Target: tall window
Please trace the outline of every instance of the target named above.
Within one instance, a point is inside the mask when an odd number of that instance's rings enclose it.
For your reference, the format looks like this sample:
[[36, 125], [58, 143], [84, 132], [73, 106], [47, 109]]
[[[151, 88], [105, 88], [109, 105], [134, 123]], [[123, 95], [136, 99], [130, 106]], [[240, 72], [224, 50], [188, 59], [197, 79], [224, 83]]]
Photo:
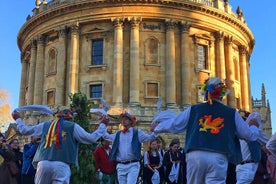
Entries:
[[90, 85], [90, 98], [101, 98], [102, 96], [102, 84], [97, 84], [93, 85]]
[[206, 53], [207, 51], [206, 46], [202, 45], [197, 45], [197, 49], [198, 65], [198, 69], [207, 69], [206, 59], [207, 53]]
[[56, 72], [57, 58], [57, 54], [56, 49], [53, 48], [49, 50], [49, 59], [48, 70], [48, 74], [52, 74]]
[[146, 40], [145, 45], [146, 62], [146, 64], [158, 64], [159, 60], [158, 62], [158, 46], [159, 48], [158, 44], [158, 40], [154, 38], [150, 38]]
[[54, 90], [52, 91], [48, 91], [47, 94], [47, 104], [50, 108], [51, 107], [55, 105], [55, 91]]
[[98, 39], [96, 40], [92, 40], [92, 63], [90, 64], [95, 65], [102, 65], [103, 63], [103, 41], [102, 39]]

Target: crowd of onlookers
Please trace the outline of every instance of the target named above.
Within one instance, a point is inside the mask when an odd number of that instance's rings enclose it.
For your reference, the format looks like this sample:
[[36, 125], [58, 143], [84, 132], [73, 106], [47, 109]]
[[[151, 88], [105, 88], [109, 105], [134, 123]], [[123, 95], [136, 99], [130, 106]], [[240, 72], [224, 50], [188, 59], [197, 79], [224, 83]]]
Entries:
[[[154, 184], [158, 183], [163, 184], [187, 184], [186, 175], [186, 165], [184, 149], [180, 146], [180, 142], [179, 138], [175, 138], [170, 141], [168, 149], [165, 149], [165, 142], [161, 136], [159, 136], [154, 140], [149, 142], [148, 146], [148, 150], [145, 150], [141, 162], [142, 167], [140, 169], [139, 178], [137, 183], [142, 184]], [[98, 173], [99, 179], [99, 184], [110, 184], [119, 183], [116, 179], [116, 162], [112, 162], [108, 161], [108, 155], [100, 154], [100, 150], [104, 148], [112, 150], [109, 142], [101, 138], [101, 146], [98, 146], [94, 152], [95, 159], [96, 163], [96, 168]], [[252, 184], [276, 184], [276, 173], [275, 156], [269, 152], [263, 145], [262, 150], [262, 158], [259, 163], [258, 168], [254, 180]], [[228, 168], [226, 184], [237, 184], [236, 175], [236, 165], [229, 163]], [[158, 171], [159, 180], [154, 180], [154, 175]], [[112, 175], [112, 180], [107, 179]], [[110, 169], [107, 172], [106, 168]], [[171, 170], [177, 170], [175, 172]]]
[[18, 139], [12, 139], [8, 142], [6, 142], [4, 135], [0, 133], [0, 184], [34, 184], [35, 170], [32, 164], [32, 160], [37, 148], [38, 140], [37, 142], [38, 139], [34, 137], [31, 137], [31, 142], [24, 145], [23, 152], [21, 151], [19, 147], [19, 143]]

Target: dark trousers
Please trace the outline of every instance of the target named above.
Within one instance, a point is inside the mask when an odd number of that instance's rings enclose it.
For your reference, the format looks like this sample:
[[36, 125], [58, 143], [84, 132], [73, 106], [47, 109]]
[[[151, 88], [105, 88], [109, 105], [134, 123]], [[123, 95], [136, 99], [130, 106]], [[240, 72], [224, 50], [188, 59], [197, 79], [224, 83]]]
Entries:
[[34, 184], [34, 176], [32, 175], [26, 175], [22, 174], [21, 177], [22, 184]]

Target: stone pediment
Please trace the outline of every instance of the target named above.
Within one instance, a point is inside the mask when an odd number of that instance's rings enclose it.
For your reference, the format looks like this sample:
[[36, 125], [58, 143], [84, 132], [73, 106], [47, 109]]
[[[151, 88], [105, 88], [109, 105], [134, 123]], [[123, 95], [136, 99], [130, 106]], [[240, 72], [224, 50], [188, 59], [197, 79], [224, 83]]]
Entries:
[[95, 26], [92, 28], [87, 29], [89, 30], [85, 30], [81, 33], [84, 34], [88, 34], [98, 32], [102, 32], [107, 30], [106, 27], [98, 26], [99, 25]]

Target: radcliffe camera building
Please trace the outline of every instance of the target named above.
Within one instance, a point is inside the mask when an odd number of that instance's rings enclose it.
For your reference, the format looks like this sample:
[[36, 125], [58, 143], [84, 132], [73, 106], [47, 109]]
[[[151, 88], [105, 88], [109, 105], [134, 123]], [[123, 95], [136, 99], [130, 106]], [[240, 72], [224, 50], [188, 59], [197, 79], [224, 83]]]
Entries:
[[[172, 109], [178, 112], [193, 104], [199, 103], [203, 101], [200, 91], [200, 87], [207, 78], [215, 76], [225, 79], [231, 92], [224, 103], [232, 107], [252, 111], [254, 104], [251, 98], [249, 69], [250, 65], [249, 59], [253, 51], [254, 45], [254, 37], [247, 25], [242, 11], [239, 7], [235, 12], [227, 0], [130, 0], [126, 1], [114, 0], [59, 0], [45, 1], [36, 0], [34, 9], [18, 33], [18, 45], [21, 52], [21, 60], [22, 68], [19, 105], [34, 104], [44, 104], [53, 107], [70, 105], [68, 94], [80, 91], [101, 108], [100, 98], [103, 97], [111, 107], [109, 114], [118, 115], [122, 110], [127, 109], [139, 119], [139, 126], [147, 126], [157, 113], [156, 104], [159, 97], [163, 99], [163, 109]], [[271, 131], [271, 123], [269, 103], [265, 101], [263, 112], [268, 113], [264, 122], [270, 135]]]

